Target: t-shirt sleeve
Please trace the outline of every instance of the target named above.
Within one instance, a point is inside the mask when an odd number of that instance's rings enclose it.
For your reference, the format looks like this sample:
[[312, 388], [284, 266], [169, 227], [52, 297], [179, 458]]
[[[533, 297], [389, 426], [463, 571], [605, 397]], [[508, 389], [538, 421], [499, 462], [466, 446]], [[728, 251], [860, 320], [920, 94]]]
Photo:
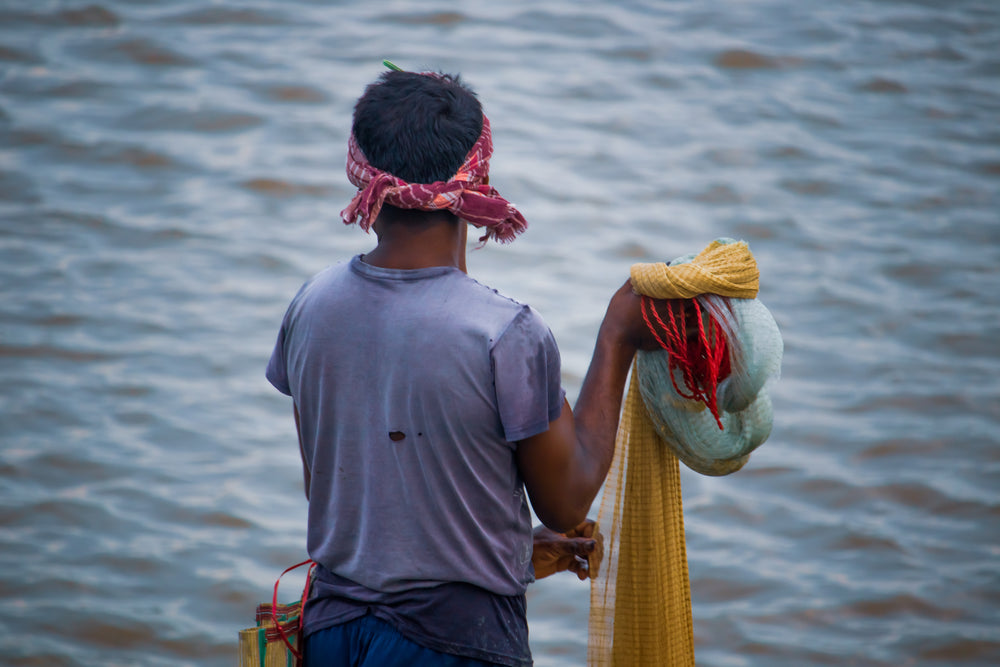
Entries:
[[282, 393], [291, 396], [291, 391], [288, 379], [285, 350], [284, 351], [287, 326], [287, 319], [280, 328], [274, 348], [266, 369], [266, 377], [271, 384]]
[[538, 313], [526, 305], [496, 341], [491, 351], [498, 408], [505, 437], [509, 442], [516, 442], [546, 431], [550, 422], [558, 418], [561, 412], [565, 396], [561, 383], [561, 363], [559, 351], [553, 335]]
[[272, 385], [281, 392], [289, 396], [292, 396], [288, 373], [286, 344], [294, 313], [297, 309], [297, 305], [315, 279], [315, 276], [302, 285], [289, 305], [285, 312], [272, 354], [266, 368], [265, 376]]

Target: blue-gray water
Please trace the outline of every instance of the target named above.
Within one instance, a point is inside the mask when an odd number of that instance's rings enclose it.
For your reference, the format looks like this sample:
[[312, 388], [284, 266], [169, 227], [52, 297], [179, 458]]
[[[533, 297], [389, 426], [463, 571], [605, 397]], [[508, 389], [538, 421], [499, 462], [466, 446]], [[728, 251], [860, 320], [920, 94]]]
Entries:
[[[683, 472], [697, 654], [699, 665], [1000, 665], [1000, 7], [994, 2], [816, 2], [427, 2], [4, 0], [0, 5], [0, 659], [4, 665], [233, 665], [236, 636], [283, 567], [303, 558], [305, 504], [289, 403], [264, 381], [263, 371], [283, 309], [302, 281], [326, 265], [370, 248], [374, 240], [337, 217], [352, 193], [342, 168], [352, 103], [388, 57], [403, 67], [461, 71], [478, 91], [494, 126], [493, 184], [529, 218], [531, 230], [514, 244], [473, 251], [468, 262], [474, 276], [534, 305], [549, 322], [562, 348], [566, 388], [575, 396], [606, 301], [634, 262], [671, 258], [725, 235], [749, 240], [762, 270], [761, 298], [775, 314], [787, 344], [773, 434], [742, 472], [718, 480]], [[588, 585], [559, 576], [532, 586], [529, 599], [532, 646], [539, 666], [576, 666], [585, 660]]]

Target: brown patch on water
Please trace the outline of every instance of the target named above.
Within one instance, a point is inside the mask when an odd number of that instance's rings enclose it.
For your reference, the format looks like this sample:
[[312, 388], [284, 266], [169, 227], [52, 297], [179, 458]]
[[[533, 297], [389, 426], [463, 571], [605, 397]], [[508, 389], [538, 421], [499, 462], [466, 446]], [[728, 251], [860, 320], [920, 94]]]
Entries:
[[843, 609], [845, 614], [879, 618], [897, 615], [908, 615], [917, 617], [933, 619], [941, 622], [948, 622], [957, 620], [963, 616], [961, 611], [942, 607], [927, 602], [910, 594], [898, 594], [889, 597], [860, 601], [847, 606]]
[[125, 145], [110, 143], [91, 145], [72, 142], [58, 142], [55, 147], [66, 158], [92, 163], [118, 164], [145, 169], [173, 167], [174, 161], [168, 156], [150, 149], [139, 146]]
[[230, 528], [243, 530], [253, 528], [254, 524], [244, 519], [222, 511], [207, 513], [203, 519], [204, 525], [216, 526], [224, 528]]
[[15, 128], [6, 133], [4, 137], [6, 145], [10, 147], [28, 147], [42, 145], [51, 141], [53, 133], [41, 131], [33, 129], [19, 128]]
[[737, 237], [750, 241], [772, 239], [776, 237], [776, 225], [765, 223], [741, 223], [734, 225], [733, 229]]
[[812, 196], [828, 195], [833, 193], [834, 189], [833, 185], [826, 181], [806, 179], [786, 179], [781, 182], [781, 186], [786, 189], [797, 194]]
[[707, 189], [693, 197], [698, 201], [711, 204], [732, 204], [744, 202], [744, 198], [735, 190], [729, 186], [724, 184], [717, 184], [711, 186]]
[[628, 242], [618, 246], [612, 250], [615, 256], [626, 259], [640, 260], [649, 257], [650, 251], [644, 245], [634, 242]]
[[325, 102], [329, 99], [327, 95], [314, 87], [302, 85], [274, 85], [262, 89], [264, 96], [269, 99], [282, 102], [315, 103]]
[[40, 58], [36, 55], [22, 50], [0, 45], [0, 61], [12, 62], [28, 64], [36, 64], [41, 62]]
[[139, 147], [125, 147], [109, 155], [107, 159], [113, 162], [118, 162], [141, 168], [159, 168], [171, 166], [174, 162], [170, 157], [154, 151]]
[[923, 441], [911, 438], [897, 438], [882, 441], [872, 444], [856, 454], [854, 459], [859, 462], [883, 458], [890, 458], [900, 456], [933, 455], [938, 454], [946, 450], [950, 443], [943, 439], [929, 440]]
[[116, 14], [98, 5], [89, 5], [79, 8], [62, 10], [56, 14], [57, 19], [66, 25], [88, 27], [116, 27], [120, 25], [120, 20]]
[[120, 126], [129, 129], [154, 132], [168, 130], [214, 133], [236, 132], [258, 126], [264, 121], [260, 116], [248, 113], [211, 108], [207, 108], [189, 111], [158, 106], [140, 108], [119, 120]]
[[[62, 27], [81, 27], [114, 28], [120, 26], [120, 20], [116, 14], [98, 5], [90, 5], [79, 8], [65, 9], [54, 12], [39, 12], [8, 10], [0, 10], [0, 26], [7, 26], [20, 24]], [[30, 3], [21, 3], [26, 5]]]
[[289, 22], [274, 13], [244, 8], [218, 7], [212, 7], [185, 12], [169, 18], [167, 22], [191, 25], [227, 25], [264, 26], [281, 25]]
[[136, 64], [158, 66], [190, 66], [194, 64], [194, 60], [145, 39], [133, 39], [120, 42], [114, 49], [125, 56]]
[[34, 323], [39, 326], [46, 327], [60, 327], [77, 326], [84, 322], [85, 318], [77, 315], [63, 314], [55, 314], [34, 319]]
[[714, 60], [715, 65], [724, 69], [774, 69], [780, 66], [779, 61], [775, 58], [767, 56], [753, 51], [742, 49], [731, 49], [723, 52], [716, 56]]
[[829, 547], [831, 551], [878, 551], [894, 553], [900, 552], [902, 548], [896, 541], [878, 536], [863, 534], [856, 532], [843, 536], [831, 543]]
[[385, 19], [408, 25], [424, 25], [453, 26], [461, 22], [466, 20], [466, 16], [460, 12], [448, 11], [442, 11], [423, 14], [402, 14], [390, 15]]
[[979, 165], [978, 169], [983, 173], [991, 175], [1000, 176], [1000, 162], [987, 162]]
[[256, 178], [240, 183], [247, 189], [265, 195], [273, 197], [285, 197], [308, 196], [320, 197], [329, 194], [332, 189], [328, 186], [291, 183], [283, 180], [268, 178]]
[[894, 80], [880, 77], [876, 77], [862, 85], [861, 89], [868, 92], [881, 93], [886, 93], [895, 94], [908, 92], [906, 87], [901, 83]]
[[48, 345], [10, 345], [0, 344], [0, 358], [31, 358], [54, 359], [76, 362], [86, 362], [103, 361], [115, 358], [111, 355], [98, 352], [91, 352], [61, 348]]
[[935, 646], [919, 651], [918, 656], [925, 660], [950, 661], [983, 661], [977, 664], [997, 664], [988, 662], [1000, 655], [1000, 641], [965, 639], [940, 642]]
[[711, 602], [727, 601], [751, 598], [766, 591], [766, 586], [759, 583], [752, 583], [745, 581], [736, 581], [715, 577], [702, 577], [697, 580], [697, 594], [700, 599]]
[[787, 145], [783, 146], [780, 146], [769, 152], [770, 157], [781, 159], [797, 159], [807, 157], [807, 154], [804, 150], [796, 146]]

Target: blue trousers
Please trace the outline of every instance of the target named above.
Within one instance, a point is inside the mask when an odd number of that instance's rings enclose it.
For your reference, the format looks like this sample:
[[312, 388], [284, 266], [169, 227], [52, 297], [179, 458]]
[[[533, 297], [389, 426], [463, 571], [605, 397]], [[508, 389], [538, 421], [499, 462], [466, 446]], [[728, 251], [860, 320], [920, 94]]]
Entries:
[[318, 631], [308, 636], [305, 643], [305, 667], [487, 667], [490, 663], [435, 651], [421, 646], [405, 638], [389, 623], [368, 614], [355, 620]]

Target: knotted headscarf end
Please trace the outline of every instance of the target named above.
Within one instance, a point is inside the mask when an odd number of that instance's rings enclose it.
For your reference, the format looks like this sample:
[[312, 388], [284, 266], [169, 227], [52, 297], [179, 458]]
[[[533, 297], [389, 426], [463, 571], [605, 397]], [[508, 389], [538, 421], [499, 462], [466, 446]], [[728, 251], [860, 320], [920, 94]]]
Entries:
[[344, 223], [349, 225], [356, 222], [365, 231], [369, 231], [384, 204], [406, 209], [432, 210], [447, 210], [476, 227], [485, 228], [486, 232], [479, 240], [484, 243], [491, 238], [504, 242], [510, 242], [527, 228], [527, 222], [521, 213], [488, 184], [489, 162], [493, 148], [489, 121], [484, 114], [481, 134], [452, 179], [427, 184], [411, 183], [372, 166], [366, 158], [352, 135], [349, 142], [346, 170], [350, 182], [360, 189], [341, 214]]

